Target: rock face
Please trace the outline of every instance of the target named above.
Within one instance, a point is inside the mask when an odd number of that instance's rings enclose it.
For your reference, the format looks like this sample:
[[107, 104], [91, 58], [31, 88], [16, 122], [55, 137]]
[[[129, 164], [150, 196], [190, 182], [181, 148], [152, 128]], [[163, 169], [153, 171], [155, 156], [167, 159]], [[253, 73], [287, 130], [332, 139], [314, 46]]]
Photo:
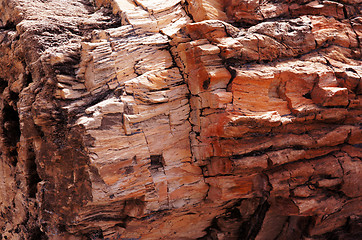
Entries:
[[316, 1], [167, 0], [47, 0], [0, 0], [0, 148], [0, 239], [219, 239], [279, 239], [358, 239], [362, 233], [362, 152], [361, 104], [362, 98], [362, 21], [360, 0]]

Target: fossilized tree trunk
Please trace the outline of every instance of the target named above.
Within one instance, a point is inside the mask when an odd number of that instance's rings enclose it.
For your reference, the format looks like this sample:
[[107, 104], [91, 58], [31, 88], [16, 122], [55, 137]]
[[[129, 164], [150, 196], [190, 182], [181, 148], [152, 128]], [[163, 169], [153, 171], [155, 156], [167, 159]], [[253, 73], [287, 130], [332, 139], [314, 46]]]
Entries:
[[0, 148], [0, 239], [280, 239], [357, 239], [361, 234], [362, 191], [361, 154], [362, 133], [361, 126], [362, 63], [361, 59], [362, 23], [360, 0], [320, 1], [164, 0], [0, 0]]

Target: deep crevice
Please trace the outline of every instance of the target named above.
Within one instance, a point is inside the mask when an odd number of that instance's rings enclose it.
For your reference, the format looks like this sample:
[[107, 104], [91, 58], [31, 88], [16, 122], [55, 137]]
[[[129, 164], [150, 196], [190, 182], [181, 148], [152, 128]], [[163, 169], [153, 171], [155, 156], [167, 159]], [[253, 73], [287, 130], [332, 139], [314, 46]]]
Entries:
[[37, 185], [41, 180], [38, 174], [37, 169], [36, 160], [36, 156], [32, 145], [31, 144], [28, 148], [27, 164], [28, 176], [28, 192], [29, 198], [36, 198], [37, 189]]
[[25, 79], [26, 79], [25, 87], [28, 87], [30, 84], [31, 83], [33, 82], [32, 74], [30, 73], [28, 74], [27, 74]]
[[0, 78], [0, 93], [4, 93], [3, 92], [8, 85], [8, 81], [4, 80], [6, 79]]
[[0, 27], [0, 30], [9, 30], [16, 31], [16, 24], [13, 22], [12, 21], [8, 21], [4, 26]]
[[239, 239], [242, 240], [246, 240], [255, 239], [261, 228], [266, 214], [269, 209], [270, 205], [265, 199], [264, 202], [259, 205], [256, 211], [253, 215], [249, 221], [244, 222], [239, 230]]
[[48, 238], [44, 232], [43, 233], [39, 227], [37, 227], [35, 228], [30, 231], [29, 240], [48, 240]]
[[4, 108], [3, 109], [3, 131], [6, 139], [6, 143], [10, 145], [11, 146], [16, 146], [16, 145], [20, 138], [20, 128], [18, 112], [8, 104], [5, 104]]
[[163, 155], [152, 155], [150, 156], [151, 164], [151, 169], [156, 169], [165, 167], [164, 166], [164, 160], [162, 156]]
[[103, 233], [101, 229], [97, 230], [95, 230], [89, 233], [85, 236], [87, 240], [95, 240], [104, 239]]
[[11, 165], [16, 166], [18, 160], [17, 145], [20, 139], [20, 135], [21, 135], [19, 119], [18, 112], [11, 106], [7, 104], [5, 104], [2, 110], [3, 112], [3, 123], [2, 121], [3, 127], [3, 135], [5, 144], [8, 146], [9, 154], [9, 156], [11, 160]]

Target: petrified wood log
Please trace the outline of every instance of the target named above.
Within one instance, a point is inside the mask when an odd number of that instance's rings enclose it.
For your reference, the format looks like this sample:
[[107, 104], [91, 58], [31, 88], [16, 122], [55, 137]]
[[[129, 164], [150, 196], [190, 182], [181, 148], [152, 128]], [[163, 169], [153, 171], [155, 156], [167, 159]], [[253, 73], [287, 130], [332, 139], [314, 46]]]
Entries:
[[362, 152], [361, 106], [362, 96], [362, 21], [360, 0], [325, 1], [293, 0], [262, 1], [246, 0], [0, 0], [0, 214], [0, 239], [145, 239], [256, 239], [260, 240], [277, 239], [358, 239], [362, 233]]

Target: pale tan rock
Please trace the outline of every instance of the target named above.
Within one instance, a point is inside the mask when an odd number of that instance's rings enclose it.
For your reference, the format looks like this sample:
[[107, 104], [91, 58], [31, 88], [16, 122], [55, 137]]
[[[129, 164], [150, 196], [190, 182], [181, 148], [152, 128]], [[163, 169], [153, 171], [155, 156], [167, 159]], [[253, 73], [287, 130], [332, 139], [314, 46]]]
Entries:
[[223, 20], [227, 20], [227, 17], [224, 11], [224, 1], [218, 0], [202, 1], [204, 0], [187, 0], [187, 1], [189, 5], [188, 9], [195, 21], [200, 21], [214, 19]]

